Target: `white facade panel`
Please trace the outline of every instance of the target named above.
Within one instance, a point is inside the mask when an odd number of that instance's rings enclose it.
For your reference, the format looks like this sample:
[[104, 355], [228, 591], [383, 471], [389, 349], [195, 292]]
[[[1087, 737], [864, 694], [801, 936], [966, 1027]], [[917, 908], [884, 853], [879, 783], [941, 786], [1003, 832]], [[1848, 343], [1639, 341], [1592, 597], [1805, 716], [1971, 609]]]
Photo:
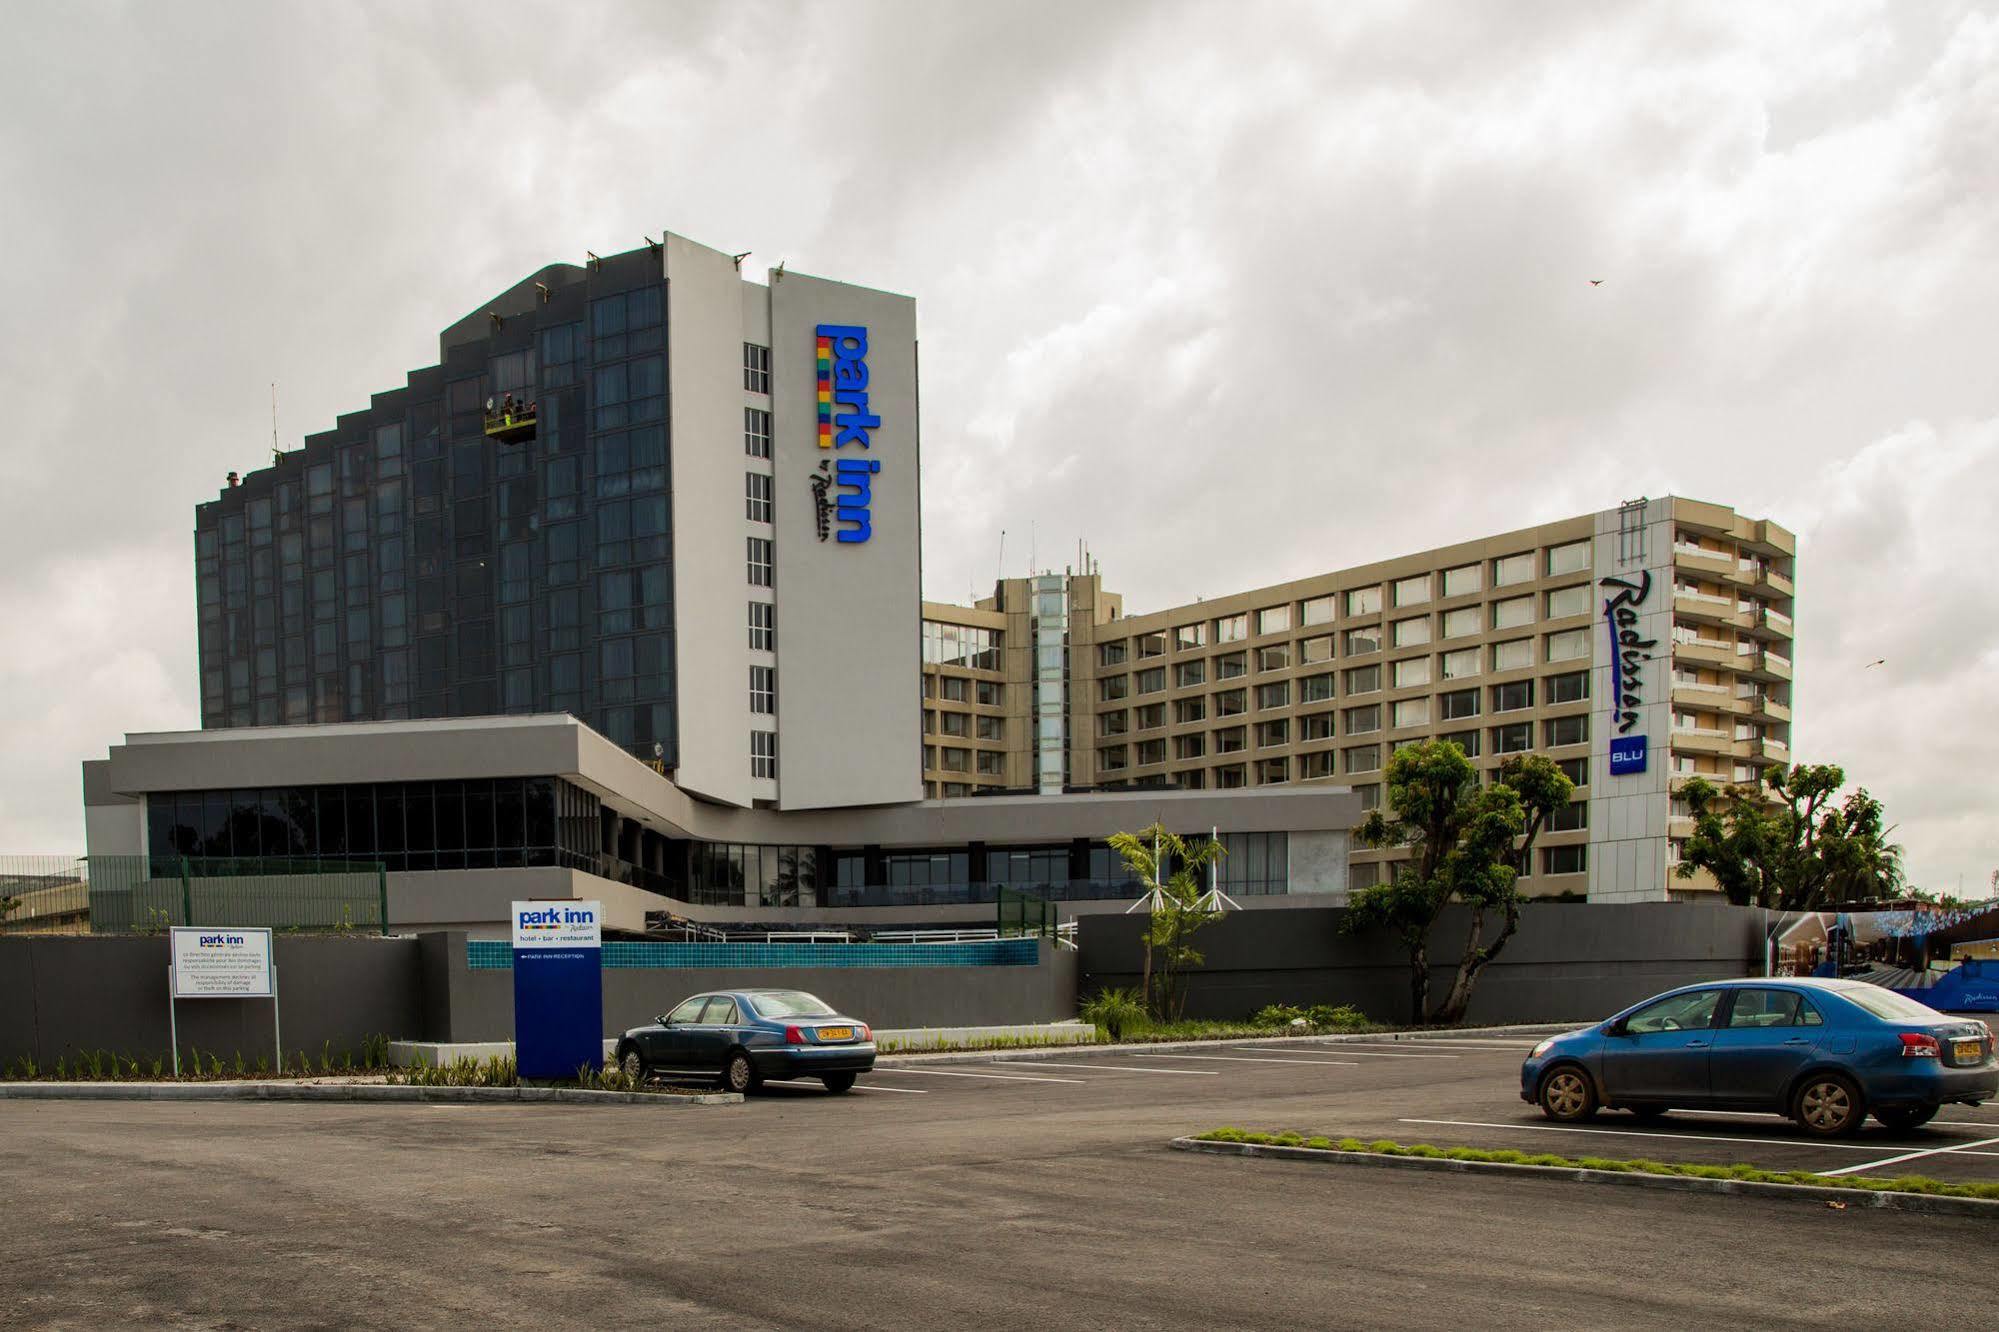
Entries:
[[[1672, 620], [1672, 501], [1663, 498], [1597, 513], [1594, 528], [1595, 617], [1591, 694], [1589, 901], [1658, 901], [1667, 898], [1662, 850], [1669, 804], [1670, 670]], [[1612, 749], [1643, 744], [1643, 770], [1612, 772]]]

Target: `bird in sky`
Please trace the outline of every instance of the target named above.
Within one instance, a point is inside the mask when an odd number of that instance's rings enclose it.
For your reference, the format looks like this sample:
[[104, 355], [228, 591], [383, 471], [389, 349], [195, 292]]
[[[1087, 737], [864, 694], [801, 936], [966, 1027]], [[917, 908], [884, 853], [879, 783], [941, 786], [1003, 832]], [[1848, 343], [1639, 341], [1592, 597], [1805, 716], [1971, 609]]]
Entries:
[[1588, 280], [1590, 285], [1594, 287], [1602, 285], [1603, 281], [1602, 279], [1593, 279]]
[[1878, 659], [1867, 664], [1863, 669], [1870, 669], [1885, 664], [1885, 659]]

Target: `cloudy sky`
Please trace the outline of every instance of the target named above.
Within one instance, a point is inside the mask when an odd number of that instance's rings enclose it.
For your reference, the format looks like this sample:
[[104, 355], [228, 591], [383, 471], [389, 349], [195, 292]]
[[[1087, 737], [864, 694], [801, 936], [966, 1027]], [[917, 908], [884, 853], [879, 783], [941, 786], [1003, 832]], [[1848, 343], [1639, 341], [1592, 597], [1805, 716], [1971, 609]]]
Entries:
[[923, 339], [927, 595], [958, 600], [1005, 572], [1025, 572], [1030, 532], [1045, 565], [1084, 538], [1138, 611], [1671, 492], [1727, 503], [1800, 532], [1797, 753], [1840, 762], [1886, 801], [1920, 884], [1979, 892], [1999, 862], [1999, 592], [1999, 187], [1999, 4], [1641, 4], [1085, 4], [52, 5], [0, 0], [12, 58], [0, 92], [0, 248], [11, 276], [0, 322], [0, 454], [8, 470], [0, 538], [0, 852], [81, 851], [78, 763], [129, 731], [196, 725], [191, 506], [267, 456], [272, 380], [288, 445], [435, 358], [436, 331], [541, 264], [632, 247], [664, 227], [752, 258], [915, 294]]

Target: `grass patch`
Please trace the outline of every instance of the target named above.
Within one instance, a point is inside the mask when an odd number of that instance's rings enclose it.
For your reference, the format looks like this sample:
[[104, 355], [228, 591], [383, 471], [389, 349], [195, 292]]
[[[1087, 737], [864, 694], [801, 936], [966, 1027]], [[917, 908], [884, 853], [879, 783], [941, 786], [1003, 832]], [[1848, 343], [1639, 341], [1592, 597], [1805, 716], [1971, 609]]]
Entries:
[[1745, 1164], [1730, 1165], [1662, 1162], [1645, 1159], [1570, 1157], [1547, 1153], [1531, 1154], [1509, 1149], [1443, 1148], [1428, 1144], [1404, 1144], [1383, 1138], [1369, 1142], [1348, 1136], [1333, 1141], [1323, 1136], [1308, 1137], [1295, 1131], [1265, 1132], [1223, 1127], [1195, 1135], [1198, 1140], [1245, 1144], [1312, 1148], [1339, 1153], [1436, 1158], [1473, 1162], [1579, 1168], [1612, 1172], [1801, 1185], [1852, 1191], [1917, 1193], [1933, 1196], [1999, 1200], [1999, 1182], [1955, 1183], [1918, 1176], [1875, 1178], [1856, 1176], [1825, 1177], [1808, 1172], [1771, 1171]]

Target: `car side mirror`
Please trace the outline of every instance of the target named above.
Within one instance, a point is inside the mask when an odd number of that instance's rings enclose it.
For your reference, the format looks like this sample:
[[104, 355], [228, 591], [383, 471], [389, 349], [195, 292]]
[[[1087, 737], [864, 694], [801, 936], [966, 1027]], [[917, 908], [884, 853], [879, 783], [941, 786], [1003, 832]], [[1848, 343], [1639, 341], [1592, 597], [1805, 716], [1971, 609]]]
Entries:
[[1628, 1034], [1626, 1024], [1621, 1020], [1610, 1022], [1604, 1031], [1607, 1036], [1620, 1037]]
[[657, 1015], [655, 1019], [656, 1025], [667, 1026], [674, 1025], [670, 1016], [664, 1015]]

